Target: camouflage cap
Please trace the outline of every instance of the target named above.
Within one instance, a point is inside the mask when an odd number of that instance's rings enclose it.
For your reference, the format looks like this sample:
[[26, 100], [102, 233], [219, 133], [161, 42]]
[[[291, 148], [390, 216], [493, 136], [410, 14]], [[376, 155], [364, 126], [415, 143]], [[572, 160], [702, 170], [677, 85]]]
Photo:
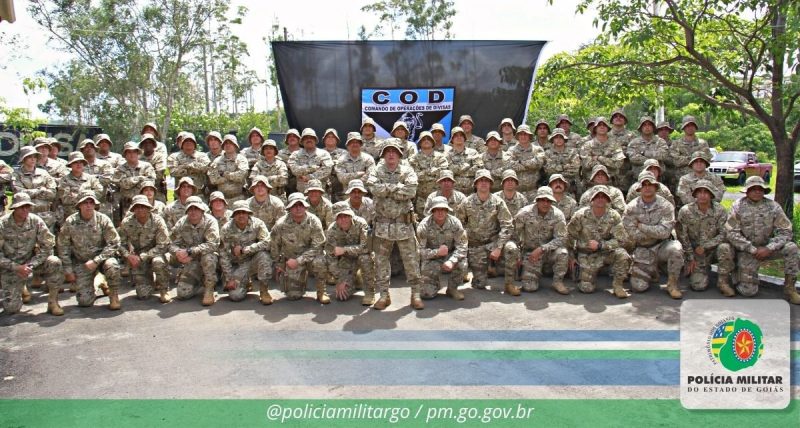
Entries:
[[323, 193], [325, 192], [325, 190], [320, 180], [316, 179], [308, 180], [308, 184], [304, 192], [306, 194], [307, 194], [311, 191], [315, 191], [313, 190], [319, 191]]
[[442, 134], [446, 134], [445, 128], [444, 128], [443, 124], [439, 123], [435, 123], [431, 126], [431, 130], [430, 131], [432, 135], [434, 131], [435, 132], [441, 132]]
[[656, 130], [659, 130], [665, 128], [669, 129], [670, 131], [671, 132], [675, 130], [670, 124], [668, 121], [660, 121], [656, 126]]
[[590, 190], [590, 201], [593, 201], [597, 196], [601, 194], [605, 195], [608, 199], [610, 202], [611, 198], [611, 193], [606, 185], [594, 185]]
[[456, 126], [451, 129], [450, 137], [450, 141], [452, 141], [453, 137], [457, 134], [461, 134], [466, 140], [466, 134], [464, 130], [459, 126]]
[[151, 188], [155, 191], [159, 190], [156, 188], [155, 181], [154, 181], [150, 179], [145, 179], [142, 183], [139, 188], [139, 193], [141, 193], [143, 189], [147, 188]]
[[561, 123], [562, 122], [567, 121], [571, 126], [573, 123], [570, 118], [567, 114], [560, 114], [557, 118], [555, 122], [556, 126], [558, 127]]
[[156, 124], [153, 122], [149, 122], [144, 125], [143, 126], [139, 134], [143, 134], [147, 133], [145, 131], [148, 127], [152, 129], [154, 133], [155, 134], [150, 134], [155, 136], [155, 138], [160, 138], [160, 134]]
[[699, 159], [704, 161], [706, 163], [706, 167], [710, 166], [710, 159], [708, 156], [708, 154], [703, 151], [697, 151], [693, 152], [689, 163], [691, 166], [694, 161]]
[[546, 199], [552, 202], [557, 202], [554, 196], [551, 188], [547, 186], [540, 186], [537, 190], [536, 194], [534, 198], [534, 202], [540, 199]]
[[423, 140], [423, 139], [427, 139], [432, 143], [430, 144], [435, 144], [435, 141], [430, 131], [424, 131], [422, 132], [421, 132], [418, 139], [417, 144], [420, 145]]
[[142, 153], [141, 149], [139, 148], [137, 143], [133, 141], [130, 141], [125, 143], [122, 151], [123, 157], [127, 151], [134, 151], [140, 154]]
[[319, 140], [318, 139], [317, 135], [314, 129], [310, 128], [304, 128], [301, 135], [301, 142], [305, 142], [308, 139], [313, 139], [315, 143]]
[[51, 137], [49, 139], [49, 143], [52, 148], [54, 146], [60, 150], [62, 146], [62, 143], [57, 138]]
[[99, 206], [100, 202], [95, 195], [94, 191], [88, 190], [81, 190], [78, 196], [78, 199], [75, 205], [76, 207], [78, 206], [83, 202], [89, 199], [93, 200], [94, 204]]
[[192, 178], [187, 176], [188, 177], [182, 177], [178, 182], [176, 189], [180, 189], [181, 186], [185, 184], [191, 186], [194, 190], [195, 192], [199, 190], [197, 186], [195, 184]]
[[19, 149], [20, 156], [20, 161], [22, 161], [26, 158], [30, 156], [36, 156], [38, 159], [41, 155], [34, 147], [30, 146], [24, 146]]
[[502, 143], [502, 139], [500, 135], [497, 131], [490, 131], [487, 135], [485, 141], [487, 142], [493, 139], [501, 143]]
[[587, 122], [586, 128], [589, 130], [593, 129], [596, 124], [596, 117], [591, 117], [593, 118], [589, 118], [589, 119]]
[[220, 141], [221, 144], [222, 142], [222, 138], [221, 134], [217, 131], [210, 131], [206, 136], [204, 142], [208, 143], [211, 138], [215, 138]]
[[49, 138], [47, 137], [38, 137], [34, 139], [32, 143], [33, 147], [37, 150], [41, 147], [45, 147], [45, 146], [49, 148], [50, 144]]
[[410, 132], [406, 123], [407, 122], [401, 121], [395, 121], [392, 127], [391, 134], [395, 134], [394, 133], [397, 129], [402, 128], [408, 133]]
[[227, 134], [222, 138], [222, 142], [223, 148], [226, 143], [230, 143], [234, 145], [237, 151], [238, 151], [240, 147], [238, 143], [238, 140], [236, 136], [232, 134]]
[[285, 143], [289, 142], [288, 141], [289, 136], [294, 136], [299, 140], [301, 139], [301, 135], [299, 131], [294, 128], [290, 128], [285, 135], [284, 142]]
[[628, 119], [624, 112], [623, 108], [618, 108], [614, 110], [610, 116], [610, 119], [613, 120], [613, 119], [616, 115], [620, 115], [624, 119], [627, 124], [628, 120]]
[[325, 139], [329, 134], [334, 136], [339, 143], [340, 139], [336, 130], [337, 129], [331, 128], [327, 128], [329, 129], [326, 129], [323, 135], [323, 139]]
[[133, 211], [134, 207], [138, 205], [141, 205], [147, 207], [148, 209], [152, 209], [154, 207], [150, 203], [147, 197], [143, 195], [135, 195], [131, 200], [131, 204], [129, 208], [129, 211]]
[[449, 170], [441, 170], [439, 176], [438, 180], [437, 178], [437, 183], [442, 181], [445, 180], [449, 180], [455, 182], [453, 173]]
[[401, 141], [397, 138], [388, 138], [384, 141], [383, 146], [381, 149], [379, 157], [383, 158], [386, 150], [390, 148], [394, 149], [399, 152], [401, 159], [403, 156], [403, 149], [401, 146]]
[[157, 141], [154, 136], [154, 135], [149, 133], [146, 133], [142, 134], [139, 142], [139, 146], [140, 146], [145, 143], [148, 142], [152, 143], [154, 146], [157, 145]]
[[690, 115], [688, 115], [683, 117], [682, 123], [680, 129], [682, 130], [687, 126], [692, 123], [697, 129], [698, 127], [695, 117]]
[[86, 138], [81, 141], [78, 146], [78, 150], [82, 150], [86, 147], [90, 145], [96, 149], [96, 145], [92, 139], [88, 138]]
[[368, 192], [364, 185], [362, 180], [358, 179], [352, 179], [348, 184], [345, 194], [349, 195], [354, 190], [358, 190], [364, 193], [368, 193]]
[[656, 124], [652, 117], [648, 116], [642, 116], [640, 119], [637, 129], [640, 130], [644, 124], [649, 122], [653, 127], [655, 129]]
[[590, 180], [593, 180], [596, 175], [601, 172], [605, 173], [605, 174], [610, 180], [611, 176], [606, 166], [605, 166], [601, 164], [597, 164], [592, 168], [590, 176]]
[[348, 132], [346, 141], [345, 146], [347, 146], [352, 142], [358, 142], [359, 144], [363, 144], [363, 140], [361, 135], [360, 132]]
[[273, 187], [270, 183], [267, 177], [263, 175], [256, 175], [252, 180], [251, 184], [249, 188], [252, 189], [259, 183], [263, 183], [268, 189], [272, 189]]
[[274, 140], [270, 139], [264, 140], [259, 152], [263, 155], [265, 148], [270, 147], [274, 148], [277, 154], [278, 149], [277, 144]]
[[247, 200], [240, 200], [233, 203], [232, 212], [234, 214], [237, 212], [247, 212], [248, 214], [252, 214], [252, 211]]
[[548, 131], [548, 134], [551, 130], [551, 128], [548, 122], [543, 118], [539, 118], [541, 119], [538, 119], [534, 127], [534, 130], [538, 128], [541, 125], [545, 125]]
[[185, 211], [186, 213], [191, 208], [197, 208], [204, 212], [208, 212], [208, 207], [203, 202], [201, 198], [197, 196], [192, 196], [187, 198], [186, 202]]
[[298, 192], [296, 192], [289, 195], [286, 207], [287, 210], [299, 203], [302, 203], [305, 208], [309, 207], [309, 204], [303, 194]]
[[549, 141], [551, 141], [557, 136], [561, 136], [565, 141], [568, 137], [564, 129], [560, 128], [555, 128], [552, 133], [549, 137]]
[[352, 217], [355, 216], [354, 212], [348, 207], [344, 207], [344, 208], [337, 211], [335, 215], [337, 219], [340, 215], [344, 215]]
[[741, 191], [741, 193], [747, 193], [751, 188], [756, 187], [761, 187], [764, 191], [765, 194], [769, 194], [771, 192], [771, 188], [766, 184], [762, 177], [758, 176], [751, 176], [746, 180], [744, 188]]
[[362, 117], [362, 122], [360, 127], [359, 130], [362, 131], [365, 126], [371, 126], [375, 129], [377, 129], [375, 122], [371, 117], [364, 117], [363, 119]]
[[594, 127], [596, 127], [600, 125], [601, 124], [605, 125], [608, 128], [610, 128], [610, 125], [607, 119], [603, 116], [599, 116], [594, 119]]
[[569, 183], [562, 174], [556, 173], [549, 176], [548, 184], [554, 183], [552, 182], [556, 181], [561, 181], [567, 185], [569, 184]]
[[88, 163], [85, 158], [82, 152], [78, 151], [74, 152], [71, 152], [68, 157], [67, 166], [69, 166], [74, 163], [77, 162], [82, 162], [85, 166], [89, 164]]
[[485, 169], [478, 169], [475, 174], [475, 177], [473, 181], [473, 185], [474, 185], [481, 179], [487, 179], [491, 182], [495, 182], [494, 181], [489, 170]]
[[437, 196], [432, 199], [431, 203], [431, 207], [429, 209], [429, 213], [436, 209], [445, 209], [449, 212], [452, 212], [452, 208], [450, 207], [447, 199], [443, 196]]
[[262, 131], [257, 127], [253, 127], [248, 133], [248, 142], [253, 133], [254, 133], [261, 137], [262, 141], [266, 138], [265, 137]]
[[643, 166], [642, 171], [646, 171], [650, 168], [653, 167], [657, 167], [662, 172], [662, 168], [658, 160], [654, 159], [647, 159], [643, 164]]
[[183, 138], [180, 143], [179, 148], [183, 146], [183, 144], [189, 141], [193, 142], [196, 146], [197, 145], [197, 141], [195, 136], [192, 132], [184, 131], [183, 136]]
[[520, 182], [516, 173], [513, 169], [507, 169], [502, 172], [502, 178], [501, 183], [503, 183], [508, 179], [513, 179], [518, 183]]
[[24, 206], [33, 206], [34, 204], [28, 194], [24, 192], [20, 192], [13, 195], [13, 203], [10, 207], [11, 210]]
[[655, 176], [650, 171], [644, 171], [638, 175], [638, 186], [636, 190], [638, 192], [640, 192], [645, 183], [653, 184], [657, 184], [659, 183]]
[[521, 124], [517, 129], [515, 135], [524, 134], [533, 135], [533, 133], [530, 128], [527, 124]]
[[229, 204], [228, 203], [224, 195], [221, 191], [215, 191], [210, 194], [209, 199], [209, 204], [213, 203], [215, 200], [219, 200], [223, 201], [227, 206]]
[[498, 126], [498, 131], [502, 130], [503, 125], [507, 125], [506, 124], [511, 126], [512, 130], [512, 131], [517, 129], [516, 128], [512, 119], [510, 118], [503, 118]]
[[459, 126], [464, 122], [467, 121], [471, 123], [474, 126], [475, 123], [471, 115], [465, 114], [466, 115], [461, 115], [458, 122]]
[[696, 196], [696, 191], [700, 189], [706, 189], [711, 195], [712, 199], [715, 198], [714, 189], [714, 184], [710, 181], [705, 179], [701, 179], [696, 182], [692, 185], [692, 197]]
[[108, 134], [104, 134], [102, 133], [94, 136], [94, 141], [95, 145], [99, 145], [100, 143], [104, 141], [111, 145], [113, 144]]

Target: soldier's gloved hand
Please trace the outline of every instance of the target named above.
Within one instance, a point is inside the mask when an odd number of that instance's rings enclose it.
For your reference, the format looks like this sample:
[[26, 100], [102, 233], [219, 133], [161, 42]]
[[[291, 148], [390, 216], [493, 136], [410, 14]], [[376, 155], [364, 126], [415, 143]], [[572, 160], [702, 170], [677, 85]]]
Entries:
[[338, 300], [346, 300], [349, 298], [349, 294], [347, 291], [347, 283], [343, 281], [343, 282], [338, 283], [335, 288], [335, 294]]
[[453, 268], [454, 270], [454, 264], [450, 261], [446, 261], [448, 262], [443, 263], [441, 269], [442, 271], [447, 272], [452, 272]]

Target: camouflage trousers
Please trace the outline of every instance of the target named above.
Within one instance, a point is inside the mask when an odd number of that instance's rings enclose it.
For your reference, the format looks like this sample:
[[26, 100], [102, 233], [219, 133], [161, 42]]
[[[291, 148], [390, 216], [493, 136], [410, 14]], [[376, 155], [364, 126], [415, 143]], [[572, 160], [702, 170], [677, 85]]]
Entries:
[[94, 281], [97, 274], [101, 273], [105, 276], [107, 283], [109, 289], [112, 293], [119, 290], [121, 279], [120, 265], [117, 259], [113, 257], [102, 262], [95, 271], [90, 271], [85, 267], [84, 263], [76, 262], [73, 265], [73, 271], [76, 277], [75, 285], [77, 289], [76, 298], [79, 306], [86, 307], [92, 306], [96, 298], [96, 291]]
[[282, 290], [289, 300], [298, 300], [302, 298], [306, 291], [307, 281], [307, 273], [310, 271], [315, 280], [324, 284], [327, 278], [327, 271], [325, 256], [321, 255], [298, 264], [297, 268], [293, 269], [289, 269], [283, 265], [282, 267], [284, 271], [283, 277], [281, 278]]
[[151, 259], [141, 259], [138, 268], [130, 268], [130, 278], [135, 288], [136, 294], [139, 299], [146, 299], [155, 291], [168, 291], [170, 276], [164, 256], [156, 256]]
[[718, 268], [718, 276], [728, 276], [734, 270], [734, 252], [732, 246], [727, 243], [722, 243], [714, 249], [704, 251], [706, 252], [701, 257], [694, 253], [693, 258], [697, 263], [693, 272], [689, 277], [690, 285], [693, 290], [698, 291], [704, 291], [708, 286], [708, 278], [711, 265], [713, 262], [717, 262]]
[[412, 296], [420, 294], [420, 264], [416, 236], [401, 240], [389, 240], [375, 236], [373, 239], [373, 248], [375, 251], [375, 268], [376, 288], [382, 296], [388, 295], [391, 275], [391, 266], [390, 257], [393, 249], [396, 245], [401, 256], [407, 281], [411, 287]]
[[[763, 261], [759, 261], [752, 255], [746, 252], [737, 252], [738, 283], [736, 286], [738, 293], [744, 296], [751, 297], [756, 295], [759, 288], [758, 269]], [[800, 270], [800, 251], [795, 243], [789, 241], [781, 248], [773, 252], [771, 256], [764, 261], [769, 260], [784, 259], [784, 275], [795, 277]]]
[[237, 264], [233, 264], [231, 274], [226, 280], [233, 280], [236, 287], [228, 292], [228, 298], [233, 301], [241, 301], [245, 299], [247, 295], [248, 284], [252, 281], [255, 289], [259, 289], [261, 284], [267, 284], [272, 277], [273, 264], [270, 255], [267, 251], [260, 251], [246, 260], [242, 261]]
[[337, 284], [345, 282], [347, 295], [351, 296], [356, 292], [355, 283], [356, 273], [360, 270], [365, 290], [373, 289], [375, 280], [375, 263], [372, 253], [368, 253], [355, 256], [342, 256], [338, 257], [330, 255], [326, 256], [327, 260], [327, 267], [328, 271]]
[[[0, 287], [2, 291], [2, 305], [5, 314], [13, 314], [19, 312], [22, 306], [22, 290], [26, 285], [30, 290], [33, 275], [23, 279], [18, 276], [14, 271], [3, 269], [0, 272]], [[58, 290], [63, 280], [63, 275], [61, 262], [59, 258], [54, 256], [49, 256], [43, 264], [34, 270], [46, 275], [47, 286], [49, 290]]]
[[177, 298], [183, 300], [189, 299], [203, 292], [207, 289], [213, 290], [217, 281], [217, 275], [218, 255], [215, 253], [207, 253], [198, 257], [194, 255], [188, 264], [180, 264], [174, 257], [170, 257], [172, 264], [177, 265], [179, 270], [176, 280], [176, 284]]
[[239, 201], [248, 199], [247, 198], [243, 193], [239, 193], [241, 194], [230, 196], [225, 196], [228, 207], [232, 207], [233, 203]]
[[595, 283], [597, 274], [603, 266], [608, 265], [611, 267], [612, 278], [625, 280], [630, 269], [631, 257], [624, 248], [618, 248], [612, 251], [603, 251], [592, 253], [587, 253], [579, 252], [577, 256], [577, 262], [580, 267], [580, 277], [579, 290], [584, 293], [591, 293], [595, 291], [596, 287]]
[[417, 188], [416, 197], [414, 201], [415, 211], [417, 215], [417, 220], [420, 221], [429, 213], [425, 213], [425, 206], [427, 199], [428, 195], [429, 195], [437, 190], [437, 183], [434, 181], [431, 182], [419, 183]]
[[552, 269], [554, 280], [562, 280], [567, 273], [569, 256], [566, 248], [561, 247], [554, 250], [549, 250], [544, 252], [537, 262], [530, 261], [529, 256], [532, 251], [525, 251], [522, 255], [522, 265], [523, 269], [522, 278], [522, 288], [526, 291], [536, 291], [539, 285], [538, 281], [543, 275], [543, 268], [546, 266]]
[[684, 264], [683, 251], [682, 245], [678, 241], [670, 240], [664, 240], [661, 243], [651, 247], [636, 247], [631, 254], [632, 256], [632, 262], [630, 283], [633, 290], [640, 292], [647, 290], [650, 282], [658, 281], [660, 276], [659, 268], [666, 267], [666, 271], [669, 276], [679, 277]]
[[[473, 273], [472, 284], [475, 288], [485, 288], [488, 280], [487, 276], [490, 253], [493, 249], [494, 242], [478, 246], [470, 246], [468, 249], [468, 260], [469, 270]], [[513, 241], [509, 241], [502, 247], [501, 258], [497, 261], [501, 261], [506, 275], [506, 283], [513, 281], [515, 271], [520, 254], [517, 245]]]
[[463, 283], [463, 278], [467, 271], [467, 260], [463, 259], [456, 263], [452, 271], [448, 272], [441, 271], [442, 266], [447, 259], [441, 257], [440, 259], [426, 260], [422, 261], [420, 272], [421, 278], [420, 294], [423, 299], [430, 299], [435, 298], [442, 287], [445, 286], [449, 288], [456, 288]]

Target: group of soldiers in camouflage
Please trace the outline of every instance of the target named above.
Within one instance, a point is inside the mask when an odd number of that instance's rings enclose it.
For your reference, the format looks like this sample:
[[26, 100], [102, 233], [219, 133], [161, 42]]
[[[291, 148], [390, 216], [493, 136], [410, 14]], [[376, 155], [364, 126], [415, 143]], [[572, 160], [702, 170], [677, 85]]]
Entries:
[[[765, 260], [784, 259], [786, 297], [792, 304], [800, 304], [795, 285], [800, 259], [789, 221], [777, 203], [764, 197], [771, 189], [760, 177], [750, 177], [730, 213], [719, 204], [726, 190], [720, 178], [706, 171], [711, 159], [708, 145], [696, 136], [697, 124], [693, 117], [684, 118], [679, 139], [668, 140], [674, 128], [644, 116], [639, 122], [638, 134], [626, 128], [628, 119], [619, 109], [609, 119], [598, 117], [589, 122], [587, 138], [574, 133], [569, 116], [558, 116], [553, 130], [546, 120], [517, 127], [507, 118], [483, 139], [473, 134], [474, 120], [462, 115], [445, 145], [445, 129], [440, 123], [421, 133], [417, 143], [408, 140], [409, 131], [405, 122], [395, 122], [389, 139], [377, 140], [375, 122], [365, 117], [359, 132], [348, 132], [343, 147], [336, 129], [326, 129], [320, 142], [314, 129], [288, 130], [282, 149], [255, 127], [247, 135], [247, 147], [241, 150], [236, 136], [211, 132], [204, 138], [209, 152], [198, 151], [195, 135], [181, 131], [176, 140], [178, 151], [169, 155], [154, 123], [143, 127], [140, 141], [124, 143], [121, 155], [111, 152], [112, 140], [104, 134], [83, 141], [66, 161], [58, 158], [60, 144], [44, 137], [21, 149], [19, 170], [0, 164], [0, 182], [10, 185], [14, 194], [10, 211], [0, 219], [0, 273], [4, 312], [13, 314], [31, 299], [30, 288], [47, 286], [49, 313], [63, 315], [58, 298], [66, 282], [80, 306], [92, 306], [100, 292], [109, 297], [109, 309], [120, 310], [119, 290], [126, 274], [142, 300], [157, 292], [162, 303], [171, 302], [170, 285], [174, 283], [178, 300], [202, 296], [202, 305], [213, 305], [216, 291], [225, 291], [231, 301], [243, 301], [251, 290], [258, 292], [262, 304], [271, 304], [270, 281], [275, 281], [288, 300], [302, 299], [309, 279], [315, 280], [317, 301], [329, 304], [328, 285], [337, 300], [347, 300], [362, 288], [362, 304], [381, 310], [390, 305], [390, 278], [402, 270], [411, 289], [410, 305], [417, 310], [442, 290], [456, 301], [464, 299], [462, 284], [485, 290], [489, 277], [504, 276], [504, 293], [514, 296], [538, 290], [543, 275], [552, 275], [552, 288], [563, 295], [571, 292], [564, 279], [570, 272], [579, 292], [594, 293], [598, 274], [607, 267], [614, 295], [622, 299], [646, 290], [666, 272], [666, 292], [674, 299], [682, 298], [680, 279], [686, 274], [691, 290], [707, 289], [712, 262], [718, 265], [717, 286], [724, 296], [754, 296], [758, 291], [758, 268]], [[176, 180], [174, 200], [166, 204], [166, 172]]]

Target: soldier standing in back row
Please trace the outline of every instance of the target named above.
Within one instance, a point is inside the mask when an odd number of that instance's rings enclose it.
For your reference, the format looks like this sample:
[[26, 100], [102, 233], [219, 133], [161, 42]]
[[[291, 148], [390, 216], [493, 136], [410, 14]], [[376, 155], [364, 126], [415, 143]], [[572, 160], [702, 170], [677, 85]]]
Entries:
[[482, 153], [486, 151], [486, 142], [480, 137], [473, 134], [474, 122], [470, 115], [461, 115], [459, 119], [459, 125], [464, 131], [466, 141], [465, 142], [466, 147], [474, 149], [479, 153]]
[[417, 174], [418, 179], [417, 194], [415, 198], [415, 210], [418, 219], [422, 219], [426, 214], [424, 213], [425, 203], [429, 194], [436, 190], [436, 181], [439, 177], [440, 171], [447, 169], [449, 165], [447, 159], [444, 154], [433, 150], [434, 141], [432, 135], [427, 131], [423, 131], [420, 135], [418, 142], [420, 150], [409, 159], [409, 164]]
[[382, 140], [377, 139], [376, 134], [375, 136], [376, 128], [375, 123], [373, 119], [369, 117], [364, 117], [362, 120], [362, 124], [359, 131], [360, 131], [363, 144], [363, 151], [367, 154], [371, 156], [376, 163], [380, 158], [380, 152], [382, 145]]
[[476, 150], [469, 148], [465, 146], [465, 135], [463, 131], [460, 127], [454, 127], [451, 131], [450, 144], [451, 150], [447, 154], [448, 168], [453, 174], [455, 181], [455, 188], [459, 191], [465, 194], [469, 194], [474, 191], [472, 181], [476, 171], [483, 167], [482, 159]]
[[297, 178], [297, 191], [303, 194], [308, 186], [309, 181], [315, 179], [326, 183], [333, 169], [333, 162], [328, 152], [317, 147], [317, 136], [314, 130], [310, 128], [305, 128], [302, 133], [301, 141], [303, 148], [293, 153], [290, 157], [288, 162], [288, 166], [293, 175]]
[[509, 166], [509, 159], [505, 151], [501, 150], [501, 137], [495, 130], [488, 133], [485, 144], [486, 144], [485, 150], [481, 155], [482, 162], [485, 169], [489, 170], [494, 180], [492, 190], [494, 192], [501, 190], [501, 184], [503, 173]]
[[517, 132], [517, 137], [518, 143], [508, 151], [510, 164], [510, 168], [514, 170], [519, 178], [519, 186], [518, 190], [525, 195], [527, 199], [532, 199], [535, 195], [540, 175], [540, 170], [544, 164], [545, 158], [544, 150], [531, 142], [532, 134], [528, 125], [520, 125]]
[[168, 159], [168, 166], [170, 171], [170, 175], [178, 182], [185, 177], [191, 178], [195, 186], [199, 189], [204, 189], [206, 186], [206, 175], [210, 161], [206, 154], [196, 150], [197, 146], [197, 141], [192, 133], [186, 132], [177, 152], [170, 155]]
[[157, 185], [157, 199], [162, 202], [166, 202], [166, 191], [167, 193], [166, 182], [167, 154], [157, 149], [157, 140], [150, 134], [143, 134], [138, 146], [141, 151], [140, 160], [149, 163], [154, 169], [156, 175], [155, 182]]
[[639, 172], [643, 169], [645, 161], [649, 159], [654, 159], [658, 161], [660, 166], [663, 170], [669, 157], [669, 144], [664, 140], [654, 134], [655, 130], [655, 123], [651, 117], [643, 116], [640, 120], [638, 128], [640, 135], [632, 139], [625, 150], [626, 156], [629, 160], [631, 170], [624, 172], [630, 175], [628, 181], [632, 182], [634, 177], [638, 176]]
[[[249, 131], [246, 143], [246, 147], [241, 150], [240, 154], [246, 158], [248, 162], [248, 170], [251, 170], [262, 157], [263, 143], [266, 141], [263, 133], [258, 127], [254, 127]], [[275, 150], [277, 156], [277, 145]]]
[[579, 177], [581, 162], [578, 150], [567, 146], [566, 133], [562, 128], [556, 128], [549, 137], [550, 143], [545, 153], [545, 159], [543, 167], [545, 177], [549, 177], [555, 174], [560, 174], [569, 185], [571, 189], [576, 189], [580, 179]]
[[223, 154], [215, 159], [208, 168], [208, 177], [210, 182], [215, 186], [217, 190], [222, 192], [229, 204], [244, 199], [244, 188], [247, 183], [247, 179], [249, 171], [248, 162], [246, 157], [238, 153], [239, 147], [238, 141], [234, 135], [224, 135], [222, 146]]
[[52, 231], [56, 221], [55, 215], [51, 209], [51, 205], [56, 198], [56, 192], [57, 186], [55, 180], [43, 169], [37, 167], [37, 160], [40, 155], [32, 146], [20, 147], [20, 166], [13, 174], [12, 188], [14, 193], [26, 192], [29, 195], [33, 204], [30, 211], [41, 217]]
[[700, 151], [704, 153], [706, 159], [712, 159], [710, 150], [706, 141], [697, 137], [696, 132], [698, 129], [697, 122], [693, 116], [684, 116], [681, 128], [684, 134], [682, 138], [672, 141], [670, 148], [671, 161], [669, 163], [673, 170], [676, 186], [679, 179], [692, 171], [690, 164], [694, 153]]

